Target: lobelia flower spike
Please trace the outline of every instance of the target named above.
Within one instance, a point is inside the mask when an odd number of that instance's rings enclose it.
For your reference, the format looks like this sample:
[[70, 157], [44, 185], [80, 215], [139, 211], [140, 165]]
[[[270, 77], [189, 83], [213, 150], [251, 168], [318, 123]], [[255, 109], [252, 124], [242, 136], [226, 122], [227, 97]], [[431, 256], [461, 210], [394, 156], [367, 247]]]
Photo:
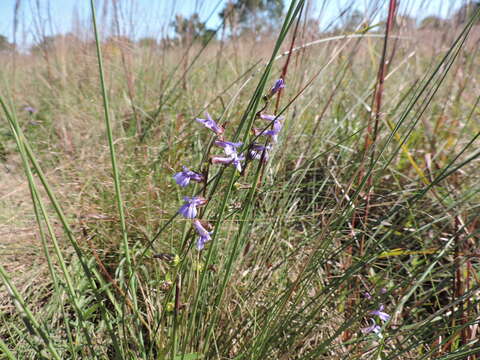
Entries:
[[186, 218], [192, 219], [196, 217], [197, 215], [197, 211], [196, 207], [199, 206], [205, 205], [208, 201], [204, 198], [199, 196], [190, 197], [186, 196], [184, 199], [185, 203], [181, 206], [178, 212], [183, 216]]
[[204, 247], [206, 242], [210, 241], [211, 239], [211, 235], [214, 231], [209, 231], [203, 226], [202, 222], [198, 220], [194, 220], [193, 224], [199, 237], [197, 241], [197, 249], [201, 251]]
[[173, 177], [178, 185], [182, 187], [186, 187], [189, 184], [190, 180], [194, 181], [199, 183], [204, 181], [204, 177], [203, 175], [193, 171], [189, 170], [186, 166], [182, 166], [182, 171], [175, 174]]
[[285, 88], [285, 83], [283, 79], [277, 79], [272, 88], [270, 90], [269, 95], [270, 97], [274, 95], [282, 89]]
[[195, 118], [196, 121], [201, 123], [206, 127], [211, 130], [217, 135], [219, 136], [219, 135], [223, 134], [224, 130], [225, 130], [224, 127], [216, 123], [211, 117], [207, 111], [205, 114], [206, 115], [206, 119], [199, 118]]
[[241, 173], [242, 169], [241, 161], [245, 160], [245, 159], [244, 155], [238, 155], [235, 151], [232, 153], [227, 157], [225, 157], [213, 156], [210, 160], [212, 164], [220, 164], [227, 165], [231, 164], [235, 166], [236, 169]]
[[381, 304], [378, 310], [370, 311], [370, 314], [373, 315], [378, 316], [383, 322], [387, 322], [390, 318], [392, 316], [382, 311], [384, 310], [384, 306], [385, 305]]
[[236, 143], [227, 141], [219, 140], [215, 140], [214, 145], [215, 145], [224, 149], [225, 154], [228, 156], [232, 154], [237, 152], [237, 150], [236, 149], [242, 145], [244, 144], [242, 142], [238, 142]]
[[378, 337], [382, 338], [381, 329], [382, 328], [378, 325], [376, 323], [374, 319], [370, 319], [371, 323], [371, 326], [364, 328], [361, 329], [362, 333], [364, 334], [368, 334], [372, 332], [376, 334]]

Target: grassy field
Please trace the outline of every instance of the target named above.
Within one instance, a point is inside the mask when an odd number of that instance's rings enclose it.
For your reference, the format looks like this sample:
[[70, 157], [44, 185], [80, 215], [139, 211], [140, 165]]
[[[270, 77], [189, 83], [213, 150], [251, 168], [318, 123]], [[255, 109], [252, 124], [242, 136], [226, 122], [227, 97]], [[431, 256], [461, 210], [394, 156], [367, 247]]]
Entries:
[[[123, 41], [82, 41], [64, 36], [46, 51], [0, 55], [0, 279], [0, 359], [470, 359], [480, 358], [480, 284], [479, 243], [480, 215], [479, 27], [475, 16], [462, 24], [437, 29], [408, 26], [391, 17], [382, 31], [360, 27], [356, 31], [312, 32], [301, 0], [286, 8], [283, 25], [275, 33], [262, 36], [214, 37], [205, 44], [192, 40], [186, 44], [145, 46]], [[186, 197], [205, 197], [193, 219], [178, 213]], [[173, 178], [185, 166], [198, 174], [186, 187], [179, 186]], [[220, 141], [243, 142], [237, 149], [242, 171], [236, 170], [231, 152]], [[195, 118], [206, 118], [205, 111], [226, 130], [214, 132]], [[283, 89], [271, 91], [279, 77], [286, 81]], [[208, 242], [199, 250], [199, 234]], [[275, 115], [268, 121], [260, 115]]]

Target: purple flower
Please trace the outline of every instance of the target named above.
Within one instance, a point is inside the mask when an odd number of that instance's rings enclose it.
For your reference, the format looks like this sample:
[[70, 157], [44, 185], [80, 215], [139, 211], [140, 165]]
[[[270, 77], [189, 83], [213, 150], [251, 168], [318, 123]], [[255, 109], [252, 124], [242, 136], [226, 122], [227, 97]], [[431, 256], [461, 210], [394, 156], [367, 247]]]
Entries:
[[197, 241], [197, 249], [201, 251], [204, 247], [206, 242], [210, 241], [211, 239], [211, 235], [213, 231], [208, 232], [199, 220], [194, 220], [193, 224], [196, 230], [199, 237]]
[[362, 295], [368, 300], [371, 300], [372, 299], [372, 295], [368, 292], [366, 292]]
[[370, 319], [370, 320], [372, 324], [371, 326], [364, 328], [361, 329], [361, 330], [363, 334], [367, 334], [373, 332], [378, 336], [381, 338], [382, 337], [381, 332], [381, 327], [378, 325], [376, 323], [374, 319]]
[[207, 119], [197, 118], [195, 118], [195, 120], [201, 123], [206, 127], [211, 130], [216, 134], [219, 135], [223, 134], [224, 130], [222, 126], [217, 124], [211, 117], [207, 111], [205, 114]]
[[37, 109], [31, 106], [24, 106], [23, 109], [25, 111], [29, 113], [29, 114], [33, 114], [37, 112]]
[[275, 83], [273, 87], [270, 90], [270, 91], [269, 95], [272, 96], [278, 92], [282, 89], [285, 88], [285, 83], [283, 79], [278, 79]]
[[260, 114], [261, 119], [269, 121], [274, 124], [273, 125], [273, 129], [269, 130], [263, 130], [256, 128], [253, 129], [255, 136], [262, 135], [270, 136], [273, 142], [276, 143], [277, 141], [277, 134], [279, 133], [283, 126], [281, 122], [284, 118], [283, 116], [277, 117], [273, 115]]
[[189, 184], [190, 180], [201, 183], [204, 179], [203, 175], [193, 171], [189, 170], [186, 166], [182, 166], [183, 171], [177, 173], [172, 177], [175, 179], [176, 183], [182, 187], [186, 187]]
[[[264, 146], [260, 144], [256, 143], [254, 143], [250, 146], [249, 150], [248, 155], [250, 159], [263, 160], [261, 161], [266, 162], [267, 162], [269, 158], [269, 152], [271, 148], [271, 146], [270, 145]], [[262, 155], [263, 155], [263, 159], [262, 159]]]
[[241, 172], [242, 170], [241, 161], [245, 160], [245, 158], [243, 155], [239, 155], [235, 152], [233, 152], [227, 157], [222, 157], [216, 156], [212, 157], [210, 161], [211, 161], [212, 164], [221, 164], [226, 165], [233, 164], [238, 171]]
[[253, 129], [254, 135], [257, 136], [261, 135], [270, 136], [272, 141], [272, 142], [276, 143], [278, 140], [278, 134], [282, 126], [280, 122], [276, 122], [275, 124], [274, 122], [274, 128], [270, 130], [264, 130], [256, 128]]
[[264, 120], [270, 121], [270, 122], [278, 120], [283, 120], [284, 118], [284, 116], [279, 116], [264, 114], [260, 114], [260, 118]]
[[261, 114], [260, 117], [261, 119], [273, 122], [273, 129], [275, 132], [276, 135], [281, 130], [283, 125], [282, 125], [281, 121], [285, 120], [283, 116], [278, 116], [263, 114]]
[[199, 206], [205, 205], [207, 201], [205, 198], [201, 197], [191, 197], [185, 196], [184, 199], [185, 203], [180, 208], [178, 212], [186, 218], [195, 218], [197, 214], [197, 210], [196, 207]]
[[238, 142], [236, 143], [227, 141], [219, 140], [215, 140], [214, 144], [219, 147], [223, 148], [225, 153], [227, 156], [233, 154], [231, 153], [236, 153], [236, 148], [240, 147], [243, 143], [242, 142]]
[[390, 318], [390, 315], [384, 312], [383, 313], [384, 307], [384, 306], [382, 303], [379, 308], [379, 310], [370, 311], [371, 316], [372, 315], [375, 315], [379, 317], [383, 322], [387, 322]]

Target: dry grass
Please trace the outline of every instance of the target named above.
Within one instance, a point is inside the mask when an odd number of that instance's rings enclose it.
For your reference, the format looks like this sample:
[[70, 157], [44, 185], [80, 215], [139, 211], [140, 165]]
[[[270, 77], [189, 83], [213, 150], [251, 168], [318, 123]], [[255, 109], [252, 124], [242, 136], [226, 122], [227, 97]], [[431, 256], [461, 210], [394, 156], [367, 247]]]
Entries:
[[[356, 223], [349, 214], [348, 200], [355, 195], [363, 137], [354, 134], [363, 130], [378, 66], [381, 38], [344, 38], [309, 46], [294, 52], [282, 105], [292, 101], [310, 79], [319, 76], [288, 109], [284, 132], [259, 192], [248, 240], [223, 298], [216, 337], [218, 353], [232, 357], [247, 349], [271, 312], [278, 310], [274, 305], [305, 271], [305, 284], [294, 288], [279, 321], [291, 321], [282, 331], [275, 328], [276, 344], [267, 358], [307, 359], [330, 335], [333, 339], [318, 358], [373, 358], [377, 343], [356, 342], [352, 336], [366, 322], [357, 321], [366, 307], [360, 296], [365, 289], [388, 287], [389, 311], [394, 311], [397, 301], [412, 289], [412, 277], [421, 274], [433, 258], [423, 250], [440, 249], [450, 237], [457, 236], [459, 222], [467, 224], [461, 251], [468, 253], [478, 245], [478, 160], [469, 163], [415, 203], [408, 201], [440, 172], [479, 130], [478, 109], [469, 115], [479, 94], [479, 64], [477, 56], [480, 28], [476, 26], [429, 108], [390, 165], [386, 162], [398, 144], [399, 138], [384, 146], [386, 151], [374, 173], [375, 180], [370, 211], [371, 224], [399, 205], [398, 214], [374, 228], [362, 227], [366, 194], [362, 190], [355, 201]], [[191, 123], [207, 106], [214, 116], [228, 120], [227, 131], [233, 132], [255, 87], [261, 67], [242, 75], [256, 63], [265, 64], [276, 39], [266, 39], [237, 38], [225, 44], [210, 44], [182, 81], [182, 58], [190, 62], [202, 47], [182, 48], [142, 48], [133, 44], [108, 43], [104, 45], [106, 74], [124, 197], [128, 234], [133, 247], [142, 248], [177, 208], [182, 194], [170, 178], [182, 164], [199, 162], [208, 137]], [[104, 126], [94, 45], [65, 38], [51, 51], [34, 55], [17, 55], [15, 69], [11, 57], [1, 57], [3, 82], [0, 93], [11, 96], [22, 128], [29, 139], [68, 217], [81, 246], [114, 278], [118, 277], [120, 234], [114, 200], [114, 189]], [[28, 186], [12, 139], [5, 135], [6, 159], [0, 166], [0, 262], [10, 274], [13, 281], [39, 313], [53, 290], [34, 216]], [[391, 40], [395, 50], [386, 79], [379, 146], [385, 143], [390, 133], [389, 125], [398, 122], [403, 97], [443, 56], [461, 29], [435, 31], [397, 28]], [[444, 327], [449, 315], [444, 302], [452, 298], [452, 287], [442, 285], [455, 261], [453, 253], [440, 262], [438, 273], [396, 314], [392, 327], [397, 333], [383, 345], [389, 352], [412, 335], [401, 328], [403, 322], [417, 326], [438, 310]], [[154, 328], [166, 296], [158, 289], [170, 270], [165, 264], [140, 259], [146, 263], [139, 276], [139, 286], [147, 323]], [[239, 228], [235, 213], [242, 205], [230, 199], [226, 207], [233, 217], [225, 222], [215, 266], [224, 270], [226, 255]], [[160, 252], [179, 252], [187, 232], [184, 220], [176, 219], [154, 244]], [[349, 253], [346, 243], [358, 250], [358, 242], [351, 233], [367, 234], [367, 253], [378, 254], [396, 249], [421, 252], [419, 256], [392, 256], [373, 260], [360, 259], [361, 254]], [[183, 300], [186, 309], [191, 309], [199, 277], [197, 266], [201, 256], [188, 254], [191, 270], [185, 274]], [[419, 356], [435, 346], [433, 341], [445, 335], [426, 331], [411, 342], [424, 341], [422, 349], [408, 348], [402, 356]], [[0, 288], [0, 311], [3, 319], [12, 316], [13, 308], [4, 289]], [[351, 265], [364, 260], [369, 264], [335, 287], [335, 280], [344, 278]], [[478, 262], [462, 257], [457, 268], [478, 274]], [[57, 221], [54, 225], [66, 254], [74, 257]], [[311, 42], [321, 35], [306, 32], [298, 37], [297, 45]], [[418, 103], [399, 134], [403, 136], [420, 107]], [[480, 286], [471, 274], [462, 294]], [[469, 313], [478, 308], [478, 293], [472, 292]], [[20, 109], [25, 103], [40, 111], [32, 116]], [[280, 73], [285, 56], [275, 62], [274, 78]], [[211, 319], [207, 312], [197, 332], [202, 333]], [[210, 276], [220, 283], [222, 272], [212, 271]], [[437, 285], [446, 291], [432, 294], [429, 288]], [[335, 332], [350, 321], [349, 331]], [[246, 192], [239, 189], [234, 193], [241, 200]], [[141, 141], [141, 130], [149, 129], [146, 137]], [[156, 340], [159, 349], [169, 341]], [[155, 110], [160, 102], [162, 110], [155, 118]], [[446, 346], [442, 353], [447, 354], [455, 348]], [[311, 268], [302, 268], [313, 257]], [[288, 37], [281, 52], [288, 50]], [[457, 162], [471, 155], [468, 151]]]

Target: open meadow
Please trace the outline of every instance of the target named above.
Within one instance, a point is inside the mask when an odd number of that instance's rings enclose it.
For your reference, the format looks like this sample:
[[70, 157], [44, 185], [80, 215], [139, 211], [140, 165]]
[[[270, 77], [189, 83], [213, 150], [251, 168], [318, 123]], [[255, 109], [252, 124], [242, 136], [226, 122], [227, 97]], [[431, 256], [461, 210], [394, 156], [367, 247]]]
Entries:
[[[334, 1], [274, 0], [221, 2], [218, 26], [208, 28], [205, 17], [169, 14], [169, 29], [163, 36], [136, 38], [121, 30], [142, 20], [127, 16], [131, 1], [90, 1], [75, 32], [48, 36], [39, 31], [27, 50], [4, 37], [0, 53], [0, 359], [234, 359], [238, 360], [343, 359], [480, 359], [480, 3], [458, 2], [445, 17], [424, 17], [407, 1], [350, 1], [341, 12]], [[49, 0], [36, 1], [40, 15]], [[329, 24], [323, 20], [327, 13], [334, 16]]]

